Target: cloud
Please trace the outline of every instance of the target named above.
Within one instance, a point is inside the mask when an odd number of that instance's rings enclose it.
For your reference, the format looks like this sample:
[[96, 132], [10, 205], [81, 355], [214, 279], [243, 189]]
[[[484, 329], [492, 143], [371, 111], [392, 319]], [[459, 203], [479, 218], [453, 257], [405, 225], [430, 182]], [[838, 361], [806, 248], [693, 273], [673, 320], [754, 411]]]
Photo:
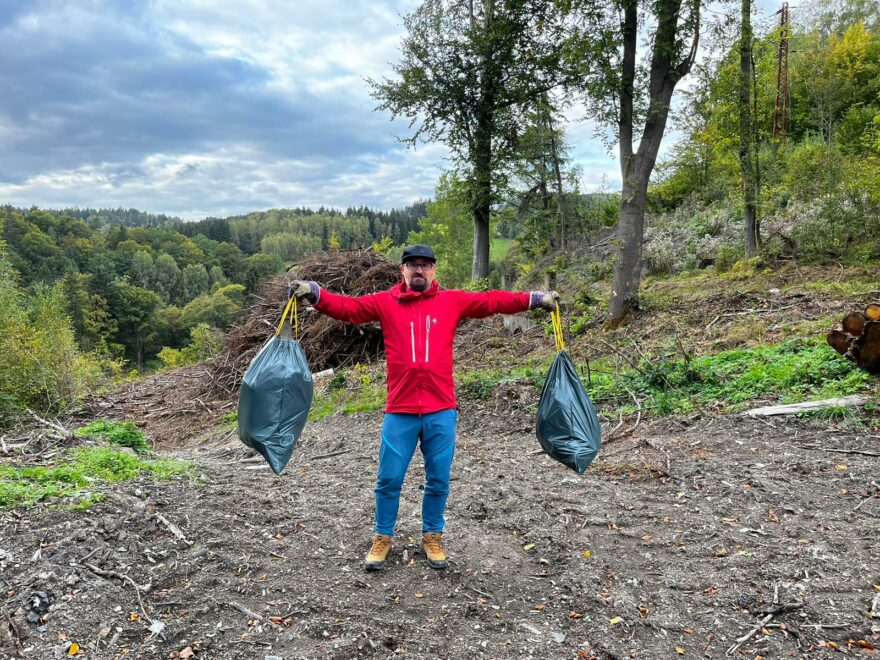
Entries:
[[[48, 206], [127, 206], [193, 218], [282, 206], [367, 204], [387, 209], [431, 196], [448, 151], [437, 144], [408, 149], [395, 138], [410, 133], [405, 123], [376, 112], [364, 79], [388, 75], [402, 36], [401, 16], [416, 7], [416, 0], [389, 0], [385, 2], [257, 0], [218, 1], [154, 0], [146, 4], [119, 0], [35, 0], [12, 8], [0, 2], [0, 42], [5, 46], [0, 65], [0, 203]], [[593, 146], [578, 147], [591, 168], [603, 158]]]
[[[263, 153], [245, 144], [225, 146], [210, 153], [174, 154], [152, 154], [135, 164], [101, 163], [41, 173], [18, 184], [0, 184], [0, 199], [18, 199], [22, 205], [39, 204], [50, 207], [83, 206], [111, 207], [126, 206], [171, 212], [186, 219], [239, 214], [257, 209], [300, 206], [329, 206], [343, 208], [356, 203], [382, 207], [387, 199], [395, 199], [400, 206], [423, 199], [431, 193], [440, 173], [438, 163], [443, 161], [445, 150], [438, 146], [391, 155], [367, 155], [340, 161], [323, 157], [265, 161]], [[193, 191], [210, 191], [210, 196], [191, 195]]]

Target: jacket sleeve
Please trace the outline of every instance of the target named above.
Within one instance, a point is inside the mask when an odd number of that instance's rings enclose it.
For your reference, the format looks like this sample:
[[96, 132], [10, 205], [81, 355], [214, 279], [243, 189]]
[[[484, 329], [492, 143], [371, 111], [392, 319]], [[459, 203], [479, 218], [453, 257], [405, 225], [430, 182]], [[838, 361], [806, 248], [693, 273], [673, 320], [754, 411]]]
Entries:
[[459, 292], [459, 313], [461, 318], [483, 318], [495, 314], [512, 314], [528, 310], [530, 306], [531, 296], [529, 292], [512, 292], [500, 290], [492, 290], [484, 292]]
[[381, 302], [382, 292], [358, 297], [354, 297], [331, 293], [321, 288], [318, 302], [313, 306], [319, 311], [338, 320], [358, 324], [381, 320]]

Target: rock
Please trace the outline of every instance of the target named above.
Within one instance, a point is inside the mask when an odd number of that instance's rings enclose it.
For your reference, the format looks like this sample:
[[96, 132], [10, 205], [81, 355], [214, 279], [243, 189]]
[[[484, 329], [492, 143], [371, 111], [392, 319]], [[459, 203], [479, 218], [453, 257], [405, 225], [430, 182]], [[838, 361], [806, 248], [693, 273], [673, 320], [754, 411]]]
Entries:
[[505, 329], [511, 335], [528, 330], [536, 326], [535, 322], [527, 316], [519, 314], [515, 315], [502, 315], [502, 322]]

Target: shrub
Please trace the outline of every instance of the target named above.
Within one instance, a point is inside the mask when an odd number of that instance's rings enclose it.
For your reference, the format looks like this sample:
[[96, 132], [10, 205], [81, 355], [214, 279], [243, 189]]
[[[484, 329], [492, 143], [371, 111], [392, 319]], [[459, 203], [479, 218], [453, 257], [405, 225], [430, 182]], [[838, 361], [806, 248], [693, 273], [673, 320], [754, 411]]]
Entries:
[[82, 353], [78, 347], [71, 322], [65, 311], [63, 293], [59, 284], [52, 288], [40, 286], [27, 298], [17, 284], [18, 275], [5, 256], [4, 245], [0, 241], [0, 357], [0, 424], [19, 414], [25, 407], [46, 413], [57, 413], [82, 399], [89, 391], [103, 380], [101, 359], [95, 355]]
[[149, 453], [149, 447], [146, 442], [143, 432], [132, 422], [118, 422], [100, 419], [76, 430], [74, 435], [89, 437], [97, 437], [107, 440], [110, 444], [128, 447], [132, 449], [137, 453]]
[[223, 344], [220, 332], [204, 323], [200, 323], [193, 328], [190, 333], [190, 343], [182, 349], [176, 349], [168, 347], [163, 347], [158, 356], [165, 366], [171, 368], [197, 363], [211, 358], [216, 355], [222, 350]]

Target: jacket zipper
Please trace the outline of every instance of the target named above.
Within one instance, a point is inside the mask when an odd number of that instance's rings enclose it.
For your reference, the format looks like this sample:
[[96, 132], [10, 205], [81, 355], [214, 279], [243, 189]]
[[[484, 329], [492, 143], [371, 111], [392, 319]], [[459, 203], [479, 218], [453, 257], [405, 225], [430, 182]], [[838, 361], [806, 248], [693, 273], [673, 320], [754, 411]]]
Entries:
[[414, 322], [412, 321], [410, 322], [411, 332], [411, 336], [412, 358], [412, 362], [416, 364], [416, 352], [415, 345], [414, 326]]
[[429, 338], [431, 323], [431, 318], [429, 314], [426, 318], [426, 341], [425, 360], [426, 364], [429, 360]]

